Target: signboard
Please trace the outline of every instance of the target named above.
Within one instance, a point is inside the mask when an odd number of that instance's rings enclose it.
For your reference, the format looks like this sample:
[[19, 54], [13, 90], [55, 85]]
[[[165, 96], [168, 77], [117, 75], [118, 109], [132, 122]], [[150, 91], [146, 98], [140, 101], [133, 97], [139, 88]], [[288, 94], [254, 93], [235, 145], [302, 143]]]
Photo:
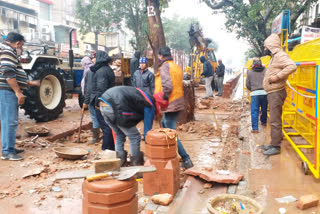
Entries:
[[76, 35], [76, 30], [75, 30], [73, 31], [72, 32], [72, 36], [71, 34], [72, 38], [71, 37], [72, 40], [72, 46], [77, 46]]
[[303, 26], [302, 29], [301, 44], [309, 41], [320, 37], [320, 28], [316, 28], [305, 26]]
[[278, 34], [282, 33], [283, 28], [288, 30], [288, 33], [290, 33], [290, 10], [283, 10], [282, 13], [281, 13], [276, 17], [272, 23], [271, 29], [271, 33], [275, 33]]
[[70, 48], [69, 44], [66, 44], [62, 43], [61, 45], [60, 52], [63, 53], [68, 53], [69, 51], [69, 46]]

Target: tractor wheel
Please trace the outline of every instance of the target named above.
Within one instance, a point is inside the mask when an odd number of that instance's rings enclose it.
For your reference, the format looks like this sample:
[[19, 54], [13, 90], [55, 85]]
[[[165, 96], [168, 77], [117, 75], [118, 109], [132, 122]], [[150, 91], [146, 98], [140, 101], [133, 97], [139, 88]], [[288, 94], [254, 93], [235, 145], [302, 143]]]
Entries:
[[40, 80], [40, 87], [30, 87], [24, 92], [26, 96], [26, 100], [23, 106], [25, 110], [25, 114], [30, 116], [31, 119], [34, 119], [38, 122], [44, 122], [53, 120], [57, 118], [63, 111], [65, 104], [65, 90], [64, 81], [62, 76], [52, 63], [38, 63], [30, 72], [28, 76], [29, 80]]

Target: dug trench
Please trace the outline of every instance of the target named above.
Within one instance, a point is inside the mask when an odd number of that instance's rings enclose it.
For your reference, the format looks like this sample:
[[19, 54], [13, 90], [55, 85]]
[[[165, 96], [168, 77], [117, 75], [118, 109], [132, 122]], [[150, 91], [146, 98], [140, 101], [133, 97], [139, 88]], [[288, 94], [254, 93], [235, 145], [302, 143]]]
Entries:
[[[20, 113], [21, 118], [18, 132], [21, 136], [17, 141], [18, 148], [26, 149], [23, 154], [24, 160], [19, 162], [0, 161], [0, 213], [25, 213], [49, 214], [60, 213], [77, 214], [82, 213], [82, 195], [81, 188], [83, 180], [79, 179], [54, 181], [56, 173], [64, 171], [88, 169], [93, 167], [93, 160], [98, 159], [101, 152], [101, 141], [93, 145], [89, 145], [91, 134], [89, 130], [82, 130], [80, 143], [75, 143], [78, 136], [77, 130], [80, 120], [80, 109], [77, 105], [77, 99], [68, 100], [64, 115], [57, 120], [44, 124], [51, 132], [48, 138], [40, 137], [34, 142], [30, 142], [33, 137], [27, 135], [24, 131], [24, 127], [39, 125], [26, 118]], [[220, 170], [239, 171], [239, 158], [242, 152], [239, 148], [242, 142], [239, 138], [239, 125], [243, 106], [243, 102], [217, 97], [208, 100], [204, 108], [201, 99], [205, 94], [203, 86], [195, 89], [195, 120], [178, 126], [178, 135], [190, 156], [195, 166], [205, 167], [209, 170]], [[211, 183], [208, 189], [203, 187], [206, 182], [201, 179], [186, 175], [181, 171], [181, 188], [171, 205], [166, 207], [153, 204], [148, 196], [143, 196], [143, 178], [139, 182], [139, 212], [150, 209], [158, 213], [179, 213], [173, 211], [182, 209], [178, 202], [180, 198], [188, 197], [196, 192], [197, 199], [192, 203], [185, 204], [183, 210], [188, 209], [192, 213], [206, 213], [206, 200], [213, 195], [226, 192], [228, 185], [215, 183]], [[89, 154], [83, 159], [74, 161], [58, 158], [53, 151], [53, 148], [63, 146], [79, 147], [88, 150]], [[88, 129], [89, 115], [86, 111], [84, 118], [84, 129]], [[67, 132], [73, 129], [74, 134], [69, 136], [59, 135], [59, 132]], [[142, 132], [144, 124], [139, 124], [137, 128]], [[141, 150], [144, 151], [144, 142], [141, 142]], [[126, 141], [126, 149], [129, 150], [129, 143]], [[154, 123], [154, 128], [158, 128], [159, 124]], [[194, 189], [194, 192], [186, 191], [186, 189]]]

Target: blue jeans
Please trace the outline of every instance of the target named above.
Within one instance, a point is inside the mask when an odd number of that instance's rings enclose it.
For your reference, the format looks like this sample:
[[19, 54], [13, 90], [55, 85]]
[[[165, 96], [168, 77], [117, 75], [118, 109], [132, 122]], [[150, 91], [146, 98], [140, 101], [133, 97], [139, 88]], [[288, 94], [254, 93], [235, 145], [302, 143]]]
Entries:
[[224, 77], [222, 76], [223, 77], [219, 77], [217, 78], [218, 90], [218, 94], [221, 95], [223, 94], [223, 81]]
[[[162, 125], [164, 128], [168, 128], [176, 130], [177, 118], [179, 112], [166, 112], [168, 113], [164, 113], [164, 115], [161, 121]], [[184, 161], [190, 158], [179, 139], [177, 140], [178, 146], [178, 152], [182, 159]]]
[[155, 114], [155, 108], [153, 107], [145, 107], [144, 110], [144, 136], [146, 140], [147, 132], [151, 130], [153, 125], [153, 121]]
[[95, 104], [89, 104], [88, 106], [90, 115], [92, 122], [92, 128], [100, 128], [99, 120], [98, 120], [95, 109], [96, 109], [94, 105]]
[[116, 143], [115, 150], [119, 152], [120, 152], [124, 151], [124, 144], [126, 140], [127, 135], [130, 141], [130, 152], [131, 156], [135, 157], [139, 157], [137, 156], [140, 155], [140, 144], [141, 136], [136, 126], [130, 127], [125, 127], [117, 125], [115, 121], [115, 116], [112, 107], [102, 106], [101, 108], [100, 106], [101, 112], [106, 122], [112, 129], [115, 132], [116, 136]]
[[1, 139], [2, 151], [2, 155], [6, 155], [11, 153], [14, 154], [15, 152], [15, 147], [16, 133], [18, 125], [18, 101], [16, 96], [14, 92], [13, 91], [5, 90], [0, 90], [0, 107], [1, 129]]
[[103, 139], [102, 146], [102, 150], [106, 150], [106, 149], [110, 150], [114, 150], [115, 146], [114, 145], [114, 141], [111, 128], [108, 125], [104, 119], [104, 118], [100, 110], [99, 109], [95, 109], [96, 115], [103, 133]]
[[266, 124], [267, 122], [267, 110], [268, 104], [267, 95], [259, 95], [255, 96], [251, 96], [251, 114], [252, 130], [258, 130], [259, 112], [261, 106], [261, 111], [262, 113], [260, 119], [260, 120], [262, 124]]

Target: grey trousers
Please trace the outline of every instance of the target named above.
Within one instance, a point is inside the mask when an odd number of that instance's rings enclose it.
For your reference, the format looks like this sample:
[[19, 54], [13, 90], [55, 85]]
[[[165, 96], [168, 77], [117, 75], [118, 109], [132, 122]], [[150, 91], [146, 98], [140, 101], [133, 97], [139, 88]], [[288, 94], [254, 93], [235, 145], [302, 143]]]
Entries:
[[285, 89], [282, 89], [282, 90], [270, 93], [267, 95], [269, 106], [270, 117], [271, 133], [271, 144], [274, 146], [280, 146], [282, 139], [282, 107], [286, 98], [287, 94]]
[[220, 77], [217, 78], [218, 90], [218, 94], [221, 95], [223, 94], [223, 84], [224, 76]]

